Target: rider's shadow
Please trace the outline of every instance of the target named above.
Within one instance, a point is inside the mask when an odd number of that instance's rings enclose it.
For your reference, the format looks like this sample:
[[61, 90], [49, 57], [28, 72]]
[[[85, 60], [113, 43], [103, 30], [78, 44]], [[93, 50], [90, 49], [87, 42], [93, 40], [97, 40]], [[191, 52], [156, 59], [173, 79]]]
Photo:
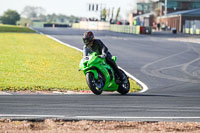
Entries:
[[104, 93], [100, 96], [118, 96], [127, 97], [131, 96], [138, 97], [177, 97], [179, 96], [170, 95], [156, 94], [148, 94], [134, 93], [129, 93], [125, 95], [122, 95], [117, 93], [113, 94], [114, 93], [110, 93], [108, 94]]

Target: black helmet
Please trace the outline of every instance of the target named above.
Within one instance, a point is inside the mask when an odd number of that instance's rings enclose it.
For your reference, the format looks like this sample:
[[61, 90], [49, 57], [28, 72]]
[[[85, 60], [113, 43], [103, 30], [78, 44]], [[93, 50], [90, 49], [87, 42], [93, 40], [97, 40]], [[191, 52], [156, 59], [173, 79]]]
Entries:
[[94, 37], [94, 36], [93, 32], [89, 31], [87, 32], [85, 32], [83, 36], [83, 41], [86, 46], [91, 42], [93, 41]]

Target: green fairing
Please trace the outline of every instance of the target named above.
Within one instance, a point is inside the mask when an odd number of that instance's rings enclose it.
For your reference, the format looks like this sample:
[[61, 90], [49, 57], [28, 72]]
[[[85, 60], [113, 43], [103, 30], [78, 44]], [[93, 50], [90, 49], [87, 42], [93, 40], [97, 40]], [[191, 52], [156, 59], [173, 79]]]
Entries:
[[[104, 91], [117, 91], [118, 87], [118, 84], [116, 84], [115, 79], [114, 71], [113, 70], [105, 61], [105, 59], [99, 58], [95, 52], [94, 51], [91, 55], [90, 53], [89, 60], [85, 60], [84, 62], [83, 58], [79, 66], [80, 68], [84, 73], [86, 76], [86, 73], [90, 72], [93, 73], [96, 80], [98, 79], [98, 72], [101, 72], [104, 76], [106, 80], [105, 79], [105, 84], [103, 88]], [[109, 70], [110, 70], [112, 74], [112, 79], [111, 81], [111, 76], [108, 71]], [[115, 61], [116, 61], [116, 57], [114, 56], [111, 58]]]

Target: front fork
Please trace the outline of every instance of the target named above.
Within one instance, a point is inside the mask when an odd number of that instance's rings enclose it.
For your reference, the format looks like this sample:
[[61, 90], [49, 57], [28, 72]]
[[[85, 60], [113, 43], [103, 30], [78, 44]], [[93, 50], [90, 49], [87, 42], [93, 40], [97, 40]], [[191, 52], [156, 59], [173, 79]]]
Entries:
[[104, 87], [104, 84], [102, 80], [95, 80], [94, 83], [96, 86], [96, 87], [100, 89]]
[[100, 89], [104, 87], [105, 81], [105, 80], [102, 75], [95, 70], [90, 70], [86, 72], [89, 72], [93, 73], [94, 77], [92, 82], [94, 83], [96, 87]]

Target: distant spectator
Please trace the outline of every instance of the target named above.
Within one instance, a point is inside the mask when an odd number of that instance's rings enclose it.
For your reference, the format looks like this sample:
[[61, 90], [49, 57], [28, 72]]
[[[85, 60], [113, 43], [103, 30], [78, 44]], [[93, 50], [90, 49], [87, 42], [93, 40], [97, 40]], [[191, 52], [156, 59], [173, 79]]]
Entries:
[[114, 24], [113, 19], [110, 19], [110, 24]]
[[162, 24], [162, 30], [166, 31], [164, 30], [166, 30], [166, 25], [164, 24]]
[[151, 27], [155, 30], [156, 30], [157, 26], [156, 22], [153, 22], [153, 27]]
[[157, 28], [159, 32], [160, 30], [160, 23], [157, 23]]
[[130, 23], [129, 22], [125, 22], [125, 25], [129, 25]]
[[117, 25], [121, 25], [122, 24], [119, 20], [117, 23]]
[[135, 27], [137, 25], [137, 21], [135, 19], [133, 23], [134, 25]]

